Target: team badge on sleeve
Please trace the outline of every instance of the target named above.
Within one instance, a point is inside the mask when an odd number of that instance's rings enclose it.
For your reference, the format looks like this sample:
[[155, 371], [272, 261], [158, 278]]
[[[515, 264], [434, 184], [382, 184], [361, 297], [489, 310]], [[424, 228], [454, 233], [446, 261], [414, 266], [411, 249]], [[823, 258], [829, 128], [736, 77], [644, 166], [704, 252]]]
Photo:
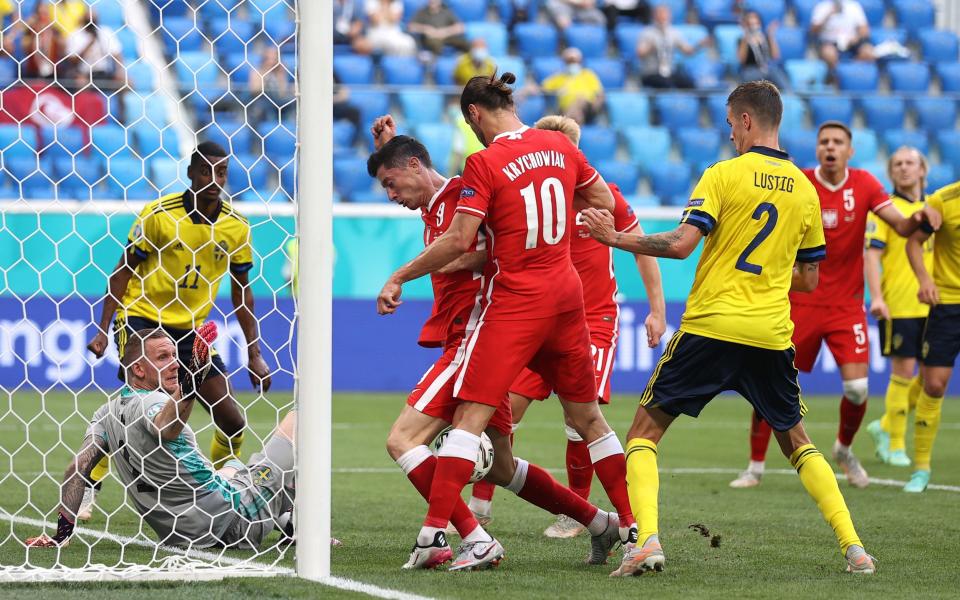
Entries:
[[471, 188], [467, 187], [463, 187], [461, 191], [460, 196], [462, 198], [469, 198], [475, 196], [475, 190]]

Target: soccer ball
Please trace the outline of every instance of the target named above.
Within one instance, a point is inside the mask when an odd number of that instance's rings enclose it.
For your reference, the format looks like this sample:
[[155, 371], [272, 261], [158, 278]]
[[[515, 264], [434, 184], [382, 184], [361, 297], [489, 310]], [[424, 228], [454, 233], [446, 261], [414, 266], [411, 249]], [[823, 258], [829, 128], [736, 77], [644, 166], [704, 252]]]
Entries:
[[[483, 479], [489, 472], [493, 465], [494, 453], [492, 442], [486, 433], [481, 433], [480, 438], [481, 442], [476, 459], [473, 472], [470, 479], [470, 483], [474, 483]], [[448, 426], [436, 437], [431, 446], [434, 454], [436, 454], [444, 443], [448, 434], [453, 428]]]

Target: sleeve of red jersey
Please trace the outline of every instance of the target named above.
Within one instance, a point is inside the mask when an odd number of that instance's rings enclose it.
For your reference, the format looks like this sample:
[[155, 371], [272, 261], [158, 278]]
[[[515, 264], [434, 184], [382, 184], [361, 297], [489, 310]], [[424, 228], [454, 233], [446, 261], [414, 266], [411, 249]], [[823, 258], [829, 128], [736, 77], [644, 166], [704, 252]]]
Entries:
[[575, 189], [582, 189], [592, 184], [599, 176], [599, 174], [588, 161], [582, 151], [577, 148], [576, 154], [578, 173]]
[[721, 192], [719, 182], [719, 171], [714, 165], [706, 170], [694, 190], [689, 201], [682, 214], [680, 222], [692, 225], [700, 229], [704, 236], [708, 235], [715, 226], [720, 212], [721, 204]]
[[638, 226], [639, 222], [632, 208], [617, 186], [610, 184], [609, 187], [615, 200], [614, 217], [614, 225], [617, 232], [630, 232]]
[[893, 203], [880, 181], [867, 171], [862, 171], [866, 176], [865, 180], [869, 189], [869, 206], [871, 211], [875, 212], [887, 205]]
[[491, 179], [489, 172], [479, 153], [475, 153], [467, 158], [462, 178], [462, 186], [456, 211], [482, 218], [486, 216], [492, 194]]

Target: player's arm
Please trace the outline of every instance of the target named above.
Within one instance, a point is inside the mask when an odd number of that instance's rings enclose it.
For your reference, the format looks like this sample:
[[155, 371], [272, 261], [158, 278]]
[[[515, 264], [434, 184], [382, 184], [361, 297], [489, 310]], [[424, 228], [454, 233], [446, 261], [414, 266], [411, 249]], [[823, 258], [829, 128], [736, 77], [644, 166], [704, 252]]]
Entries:
[[249, 281], [249, 270], [231, 270], [231, 299], [235, 314], [244, 336], [247, 346], [248, 359], [247, 366], [251, 383], [255, 389], [266, 392], [270, 389], [272, 381], [269, 368], [261, 353], [259, 329], [254, 310], [254, 297]]
[[594, 179], [589, 183], [583, 187], [577, 189], [574, 199], [574, 209], [579, 211], [583, 209], [590, 208], [598, 209], [607, 211], [611, 213], [615, 210], [616, 203], [608, 184], [603, 179], [601, 175], [597, 173]]
[[379, 314], [392, 314], [401, 303], [402, 284], [437, 271], [469, 250], [476, 236], [482, 221], [480, 217], [457, 211], [448, 230], [427, 247], [415, 258], [395, 271], [390, 277], [379, 294], [377, 304]]
[[918, 299], [922, 302], [932, 306], [939, 303], [939, 292], [925, 265], [923, 257], [923, 245], [933, 232], [928, 230], [928, 226], [918, 230], [906, 240], [906, 252], [908, 261], [919, 283]]
[[108, 345], [107, 331], [119, 305], [120, 300], [125, 294], [130, 280], [139, 264], [145, 259], [137, 253], [132, 246], [123, 253], [108, 280], [108, 288], [102, 302], [101, 318], [98, 324], [98, 331], [87, 347], [98, 358], [102, 357]]
[[809, 293], [815, 290], [819, 281], [819, 262], [803, 262], [797, 261], [794, 266], [790, 290], [794, 292]]
[[[660, 270], [657, 261], [654, 257], [635, 253], [634, 258], [649, 302], [650, 312], [645, 320], [645, 325], [648, 346], [652, 348], [659, 344], [661, 338], [666, 331], [665, 310], [665, 301]], [[639, 224], [629, 232], [643, 236], [643, 229]]]
[[191, 414], [196, 394], [188, 394], [184, 397], [178, 389], [167, 401], [153, 419], [152, 424], [163, 441], [175, 441], [182, 432]]
[[105, 454], [105, 450], [101, 446], [95, 435], [87, 434], [80, 449], [68, 466], [64, 474], [60, 489], [60, 501], [57, 530], [53, 537], [45, 534], [35, 537], [28, 538], [24, 541], [28, 547], [58, 547], [67, 545], [75, 527], [77, 512], [81, 504], [87, 483], [93, 469]]
[[590, 208], [581, 212], [584, 224], [589, 228], [592, 237], [603, 244], [637, 254], [658, 257], [684, 259], [690, 255], [703, 237], [702, 230], [685, 222], [672, 231], [649, 235], [619, 232], [615, 230], [613, 217], [609, 212]]
[[477, 272], [482, 270], [487, 260], [488, 254], [486, 250], [478, 251], [468, 252], [455, 259], [442, 268], [437, 271], [437, 273], [448, 274], [460, 271], [466, 271]]
[[375, 151], [379, 149], [396, 136], [396, 125], [392, 116], [388, 114], [376, 118], [374, 121], [370, 131], [373, 138]]
[[864, 263], [864, 272], [871, 298], [870, 312], [875, 318], [880, 319], [889, 320], [890, 316], [889, 309], [886, 304], [882, 293], [881, 284], [881, 259], [883, 252], [883, 248], [869, 247], [865, 250]]
[[899, 235], [903, 237], [909, 237], [925, 222], [929, 224], [933, 231], [939, 230], [942, 218], [939, 212], [929, 206], [925, 206], [920, 210], [914, 213], [909, 217], [904, 217], [896, 207], [891, 204], [887, 204], [875, 211], [875, 214], [886, 223]]

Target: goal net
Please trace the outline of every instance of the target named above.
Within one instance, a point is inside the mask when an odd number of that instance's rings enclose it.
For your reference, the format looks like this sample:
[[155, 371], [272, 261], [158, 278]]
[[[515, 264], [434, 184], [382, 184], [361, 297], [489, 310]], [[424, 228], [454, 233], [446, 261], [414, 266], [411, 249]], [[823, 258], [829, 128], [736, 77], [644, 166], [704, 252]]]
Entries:
[[[275, 500], [271, 493], [291, 494], [294, 469], [279, 462], [255, 462], [274, 430], [295, 405], [296, 359], [296, 313], [291, 280], [295, 264], [297, 132], [297, 7], [294, 0], [16, 0], [0, 3], [3, 28], [0, 56], [0, 308], [0, 462], [0, 581], [209, 578], [293, 573], [294, 548], [280, 534], [290, 503]], [[209, 398], [220, 389], [212, 385], [205, 393], [214, 411], [195, 406], [188, 422], [197, 443], [184, 430], [175, 440], [157, 439], [152, 450], [134, 440], [156, 434], [142, 420], [122, 421], [117, 403], [110, 414], [126, 429], [94, 432], [95, 439], [116, 438], [103, 451], [112, 455], [88, 521], [78, 521], [68, 545], [29, 548], [24, 540], [41, 534], [56, 537], [65, 473], [82, 448], [96, 410], [122, 393], [118, 372], [117, 328], [111, 317], [102, 359], [86, 349], [96, 334], [108, 281], [123, 255], [140, 259], [126, 290], [141, 289], [159, 324], [182, 342], [184, 322], [215, 321], [221, 333], [214, 346], [231, 388], [220, 398]], [[199, 218], [201, 207], [217, 205], [183, 193], [197, 184], [188, 177], [189, 158], [200, 142], [216, 142], [230, 158], [220, 208]], [[254, 387], [249, 363], [251, 346], [258, 346], [273, 383], [268, 392]], [[232, 471], [213, 471], [217, 443], [222, 454], [238, 456]], [[193, 500], [171, 506], [172, 489], [193, 490]], [[132, 478], [116, 453], [130, 451], [137, 476]], [[243, 326], [245, 299], [253, 298], [253, 328]], [[127, 327], [133, 329], [150, 309], [127, 312]], [[233, 404], [236, 413], [218, 412], [216, 404]], [[145, 400], [142, 418], [155, 418]], [[137, 251], [128, 249], [129, 238], [136, 237]], [[269, 484], [282, 471], [282, 486]]]

